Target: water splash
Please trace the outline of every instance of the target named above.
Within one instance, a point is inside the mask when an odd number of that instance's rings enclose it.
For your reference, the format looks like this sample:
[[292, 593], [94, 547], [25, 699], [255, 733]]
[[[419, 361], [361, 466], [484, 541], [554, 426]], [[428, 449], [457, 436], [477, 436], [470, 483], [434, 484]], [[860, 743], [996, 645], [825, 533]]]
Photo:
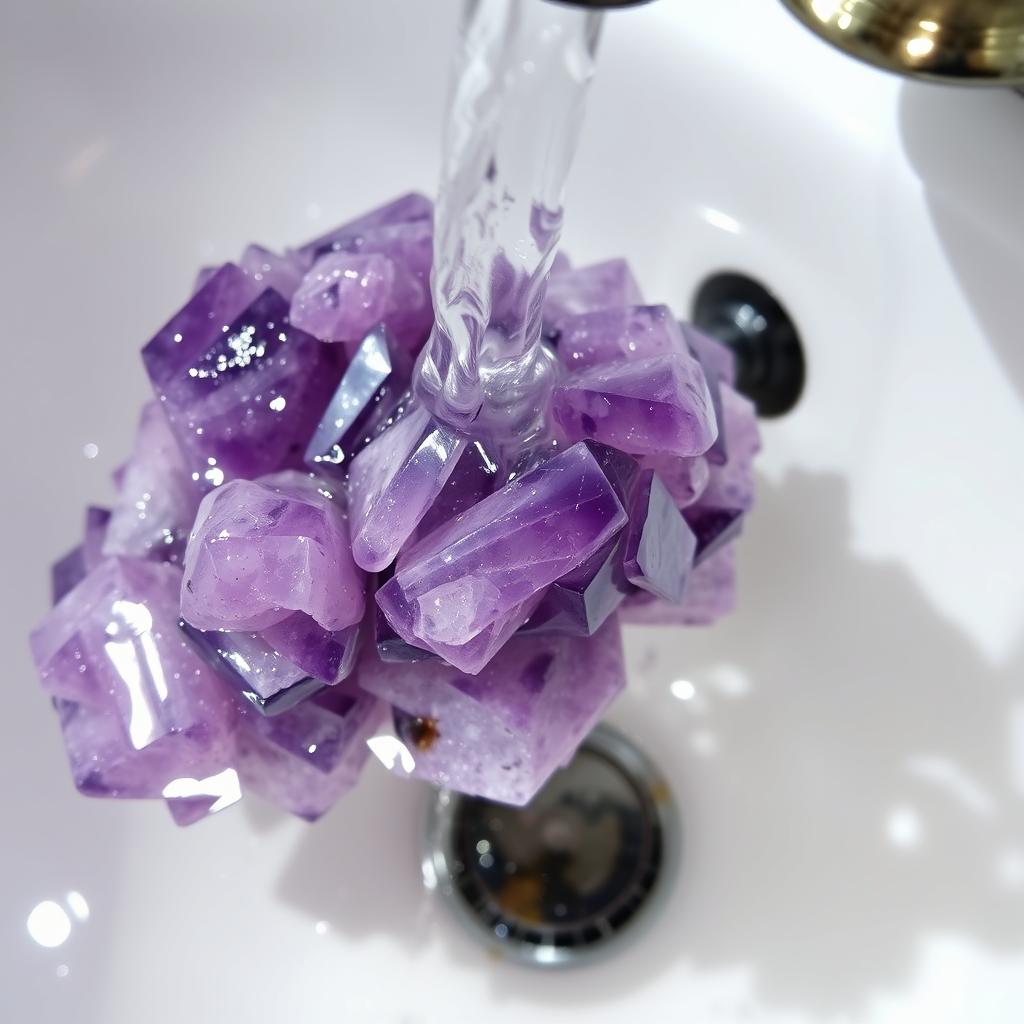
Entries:
[[555, 368], [550, 350], [541, 343], [541, 315], [547, 277], [561, 233], [565, 184], [576, 147], [602, 23], [602, 14], [535, 0], [469, 0], [464, 11], [450, 90], [436, 218], [432, 286], [436, 323], [420, 362], [416, 391], [435, 416], [453, 427], [522, 443], [543, 430], [544, 391], [553, 383]]

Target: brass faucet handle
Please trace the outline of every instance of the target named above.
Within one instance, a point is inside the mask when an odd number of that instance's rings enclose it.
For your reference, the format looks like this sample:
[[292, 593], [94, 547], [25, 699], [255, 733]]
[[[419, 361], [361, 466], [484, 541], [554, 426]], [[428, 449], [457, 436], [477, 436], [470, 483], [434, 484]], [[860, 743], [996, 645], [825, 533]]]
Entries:
[[811, 30], [847, 54], [890, 72], [950, 84], [1004, 86], [1024, 84], [1024, 0], [781, 0]]

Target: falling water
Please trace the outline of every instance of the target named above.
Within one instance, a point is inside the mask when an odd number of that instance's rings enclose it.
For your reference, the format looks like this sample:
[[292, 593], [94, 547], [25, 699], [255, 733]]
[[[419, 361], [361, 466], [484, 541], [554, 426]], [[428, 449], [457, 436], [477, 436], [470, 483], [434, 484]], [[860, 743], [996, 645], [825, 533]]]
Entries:
[[417, 388], [421, 398], [438, 418], [457, 428], [522, 442], [543, 429], [539, 409], [555, 375], [551, 351], [541, 344], [541, 313], [547, 278], [561, 233], [565, 184], [577, 142], [588, 87], [592, 74], [603, 15], [542, 0], [468, 0], [462, 21], [449, 98], [436, 217], [432, 286], [436, 325], [421, 360]]

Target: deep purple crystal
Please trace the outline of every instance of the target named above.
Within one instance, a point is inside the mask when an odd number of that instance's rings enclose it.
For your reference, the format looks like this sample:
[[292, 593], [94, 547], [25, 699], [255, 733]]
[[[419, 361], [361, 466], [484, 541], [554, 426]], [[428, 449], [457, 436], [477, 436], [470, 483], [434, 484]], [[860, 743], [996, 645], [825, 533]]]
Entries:
[[394, 576], [378, 591], [377, 601], [398, 634], [412, 645], [427, 648], [468, 673], [479, 672], [508, 636], [528, 618], [546, 587], [596, 553], [627, 521], [623, 506], [586, 445], [578, 444], [556, 456], [532, 472], [519, 477], [417, 543], [400, 560]]
[[682, 331], [668, 307], [662, 306], [630, 306], [567, 316], [560, 320], [557, 352], [559, 360], [566, 369], [573, 372], [605, 363], [644, 359], [660, 355], [687, 351]]
[[340, 363], [329, 347], [288, 323], [288, 302], [273, 289], [254, 295], [257, 285], [238, 267], [227, 263], [143, 349], [143, 359], [188, 466], [206, 488], [237, 477], [250, 478], [301, 464], [308, 441], [340, 378]]

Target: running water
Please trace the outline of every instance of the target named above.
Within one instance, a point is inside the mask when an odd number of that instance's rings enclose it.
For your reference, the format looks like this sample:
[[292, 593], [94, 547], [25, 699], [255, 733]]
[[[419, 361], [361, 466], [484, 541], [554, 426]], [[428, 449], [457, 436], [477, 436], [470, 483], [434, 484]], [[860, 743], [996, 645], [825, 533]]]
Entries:
[[436, 323], [420, 362], [416, 391], [437, 418], [451, 426], [491, 438], [500, 446], [513, 440], [522, 445], [543, 432], [544, 394], [554, 380], [555, 367], [550, 350], [541, 343], [541, 316], [547, 278], [561, 233], [565, 184], [576, 146], [602, 22], [602, 15], [541, 0], [467, 0], [455, 59], [444, 138], [441, 180], [436, 212], [432, 287]]

